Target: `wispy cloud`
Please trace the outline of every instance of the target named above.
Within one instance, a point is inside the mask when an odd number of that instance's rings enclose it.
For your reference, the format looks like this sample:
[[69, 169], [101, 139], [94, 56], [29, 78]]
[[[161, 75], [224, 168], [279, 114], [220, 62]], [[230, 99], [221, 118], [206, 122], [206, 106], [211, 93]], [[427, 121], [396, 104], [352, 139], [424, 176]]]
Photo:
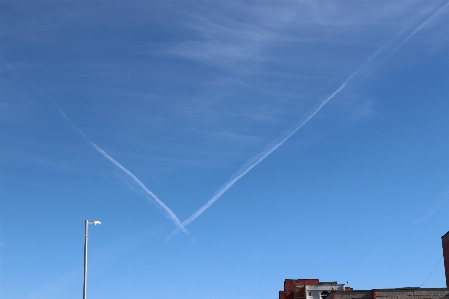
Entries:
[[277, 30], [289, 22], [294, 15], [294, 10], [289, 9], [289, 5], [268, 5], [264, 3], [255, 6], [245, 3], [215, 2], [213, 6], [195, 7], [195, 13], [187, 14], [186, 24], [194, 33], [191, 39], [175, 44], [168, 48], [163, 53], [222, 67], [233, 71], [240, 70], [250, 67], [252, 63], [264, 61], [264, 56], [259, 53], [266, 44], [271, 42], [278, 35]]
[[[169, 161], [182, 166], [196, 164], [224, 165], [209, 158], [214, 155], [232, 163], [239, 159], [227, 158], [228, 148], [240, 148], [240, 161], [247, 158], [246, 153], [262, 147], [305, 115], [317, 103], [311, 99], [324, 98], [355, 69], [360, 65], [369, 54], [403, 24], [392, 20], [422, 13], [424, 5], [402, 1], [391, 3], [385, 1], [382, 6], [362, 3], [343, 4], [289, 1], [275, 4], [270, 2], [222, 1], [184, 3], [180, 1], [171, 10], [165, 9], [172, 4], [159, 5], [162, 9], [138, 2], [116, 4], [91, 3], [86, 7], [64, 2], [43, 12], [46, 20], [41, 22], [30, 7], [24, 10], [28, 14], [20, 14], [22, 25], [4, 29], [6, 35], [28, 42], [31, 35], [36, 36], [32, 44], [41, 43], [40, 48], [56, 49], [47, 45], [67, 30], [91, 25], [115, 29], [118, 21], [109, 13], [101, 14], [105, 7], [110, 11], [133, 16], [131, 23], [122, 24], [126, 30], [107, 30], [114, 33], [114, 38], [110, 39], [90, 33], [77, 40], [87, 44], [93, 38], [105, 38], [107, 47], [119, 51], [119, 55], [113, 57], [106, 55], [92, 57], [91, 49], [79, 46], [76, 53], [69, 52], [77, 62], [53, 61], [53, 67], [38, 58], [32, 62], [40, 64], [30, 72], [44, 69], [45, 74], [62, 74], [63, 79], [52, 86], [51, 79], [45, 81], [47, 91], [50, 87], [55, 95], [66, 81], [80, 79], [80, 84], [97, 81], [114, 83], [83, 87], [83, 93], [96, 92], [95, 106], [102, 107], [101, 115], [115, 119], [106, 130], [126, 143], [130, 141], [150, 151], [156, 161]], [[143, 18], [148, 14], [157, 15], [155, 29], [148, 31], [149, 36], [137, 43], [122, 34], [136, 24], [149, 25]], [[156, 136], [151, 147], [138, 140], [142, 134]], [[140, 66], [127, 73], [130, 64], [123, 65], [122, 57]], [[178, 26], [167, 27], [167, 21], [175, 16]], [[165, 37], [162, 41], [151, 34], [154, 30]], [[359, 38], [361, 34], [370, 36], [370, 42]], [[70, 50], [76, 48], [58, 42], [57, 44]], [[181, 149], [186, 154], [184, 159], [179, 159]], [[11, 64], [16, 67], [21, 62], [16, 60]], [[63, 39], [65, 44], [76, 39]], [[115, 125], [121, 121], [127, 126]], [[219, 144], [215, 149], [209, 144]], [[110, 44], [112, 40], [122, 42]], [[112, 98], [114, 105], [109, 105]]]
[[[382, 42], [383, 37], [378, 31], [379, 24], [383, 26], [384, 30], [397, 31], [399, 26], [398, 18], [407, 22], [412, 18], [406, 16], [425, 15], [429, 7], [406, 1], [384, 2], [382, 6], [374, 6], [367, 2], [353, 3], [346, 5], [331, 3], [301, 2], [302, 3], [291, 2], [273, 3], [267, 2], [256, 4], [245, 2], [213, 2], [214, 5], [194, 6], [186, 11], [186, 18], [183, 22], [190, 34], [182, 41], [176, 42], [159, 53], [177, 56], [208, 64], [219, 66], [230, 70], [239, 72], [256, 63], [285, 60], [285, 56], [279, 56], [279, 52], [273, 51], [278, 43], [308, 48], [312, 47], [318, 52], [325, 46], [331, 44], [357, 46], [363, 46], [350, 37], [368, 30], [372, 40]], [[365, 46], [366, 42], [359, 40]], [[369, 14], [365, 13], [369, 9]]]

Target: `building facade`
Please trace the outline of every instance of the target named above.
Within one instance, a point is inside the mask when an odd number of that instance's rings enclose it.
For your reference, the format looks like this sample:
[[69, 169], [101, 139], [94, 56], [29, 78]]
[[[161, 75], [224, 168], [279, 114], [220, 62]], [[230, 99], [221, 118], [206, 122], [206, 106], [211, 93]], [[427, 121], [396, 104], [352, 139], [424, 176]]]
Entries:
[[346, 292], [338, 291], [332, 293], [330, 298], [326, 299], [449, 299], [449, 288], [397, 288], [395, 289], [383, 289], [361, 290], [354, 290]]
[[327, 297], [332, 291], [341, 291], [345, 290], [344, 284], [337, 284], [337, 282], [320, 282], [319, 279], [286, 279], [284, 282], [284, 290], [279, 292], [279, 299], [323, 299]]

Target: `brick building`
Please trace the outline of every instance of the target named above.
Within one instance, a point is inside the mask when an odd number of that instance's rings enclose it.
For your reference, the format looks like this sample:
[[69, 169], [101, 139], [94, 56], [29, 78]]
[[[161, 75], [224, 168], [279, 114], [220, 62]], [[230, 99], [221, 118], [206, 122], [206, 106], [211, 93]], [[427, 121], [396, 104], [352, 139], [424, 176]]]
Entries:
[[337, 291], [332, 293], [332, 299], [449, 299], [449, 288], [397, 288], [395, 289], [383, 289], [361, 290], [354, 290], [346, 292]]

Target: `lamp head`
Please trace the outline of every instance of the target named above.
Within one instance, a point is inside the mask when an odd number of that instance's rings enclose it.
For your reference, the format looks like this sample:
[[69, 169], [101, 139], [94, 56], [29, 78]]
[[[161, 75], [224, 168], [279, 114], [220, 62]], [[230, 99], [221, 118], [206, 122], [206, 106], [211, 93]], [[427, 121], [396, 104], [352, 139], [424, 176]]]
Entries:
[[97, 220], [95, 220], [90, 223], [91, 224], [97, 225], [101, 224], [101, 222]]

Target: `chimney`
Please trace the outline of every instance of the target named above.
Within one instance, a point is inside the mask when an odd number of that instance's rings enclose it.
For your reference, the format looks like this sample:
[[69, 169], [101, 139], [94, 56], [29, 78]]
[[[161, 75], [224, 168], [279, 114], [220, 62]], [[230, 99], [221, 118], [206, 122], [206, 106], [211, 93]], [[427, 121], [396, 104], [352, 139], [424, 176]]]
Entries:
[[442, 243], [443, 251], [444, 263], [446, 282], [446, 287], [449, 288], [449, 231], [443, 236], [442, 237]]

